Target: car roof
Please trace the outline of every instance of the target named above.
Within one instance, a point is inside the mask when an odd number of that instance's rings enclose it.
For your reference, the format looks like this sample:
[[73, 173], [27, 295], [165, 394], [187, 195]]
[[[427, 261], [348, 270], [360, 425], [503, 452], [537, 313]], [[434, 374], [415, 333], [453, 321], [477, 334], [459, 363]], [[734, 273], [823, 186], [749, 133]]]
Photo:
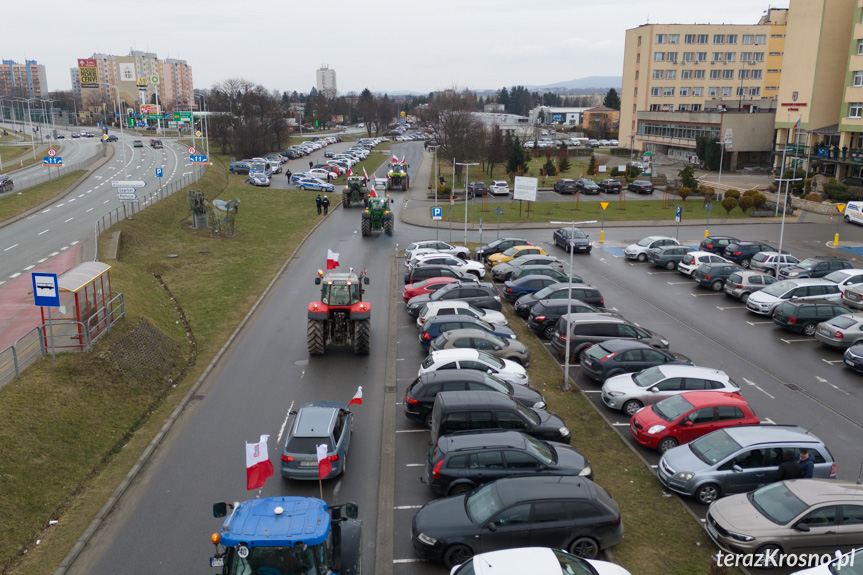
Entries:
[[[443, 333], [447, 338], [462, 337], [474, 337], [483, 338], [491, 336], [501, 340], [501, 337], [490, 333], [482, 329], [470, 328], [461, 328], [459, 329], [450, 330]], [[460, 372], [471, 371], [478, 374], [475, 370], [456, 370]], [[466, 317], [461, 315], [457, 317]]]
[[635, 349], [655, 349], [651, 346], [643, 342], [631, 339], [610, 339], [596, 344], [609, 351], [617, 351]]
[[798, 479], [785, 482], [787, 488], [809, 505], [820, 504], [835, 501], [846, 502], [853, 501], [858, 503], [863, 494], [863, 486], [854, 482], [844, 481], [838, 481], [834, 479]]
[[735, 441], [745, 447], [766, 443], [785, 442], [791, 441], [798, 442], [804, 441], [810, 443], [822, 443], [819, 439], [800, 426], [792, 425], [763, 424], [763, 425], [744, 426], [725, 428], [724, 431], [730, 435]]
[[831, 285], [835, 286], [837, 283], [821, 278], [800, 278], [798, 279], [790, 278], [781, 280], [781, 283], [790, 282], [794, 284], [798, 287], [816, 285]]
[[700, 366], [684, 365], [666, 364], [657, 367], [665, 377], [681, 377], [692, 376], [729, 378], [724, 371], [718, 369]]
[[748, 406], [748, 402], [739, 394], [728, 392], [706, 391], [691, 391], [680, 394], [696, 408], [711, 406], [737, 406], [744, 405]]
[[478, 350], [469, 348], [461, 348], [457, 349], [452, 349], [440, 350], [431, 352], [432, 358], [435, 363], [455, 359], [476, 359], [480, 356]]
[[447, 452], [450, 453], [455, 450], [462, 449], [474, 449], [484, 447], [490, 448], [511, 447], [518, 447], [522, 448], [526, 445], [527, 441], [522, 433], [515, 431], [500, 431], [496, 430], [482, 433], [455, 434], [442, 436], [439, 441], [444, 441], [448, 443]]
[[[615, 316], [611, 316], [605, 313], [587, 313], [583, 314], [571, 314], [574, 316], [568, 321], [572, 325], [594, 322], [607, 323], [620, 323], [634, 325], [636, 325], [623, 318]], [[566, 321], [567, 314], [561, 317], [561, 321]]]
[[[521, 285], [530, 281], [538, 279], [546, 279], [544, 280], [553, 279], [550, 276], [541, 274], [531, 274], [519, 277], [513, 280], [505, 282], [511, 285]], [[553, 269], [552, 267], [547, 269]], [[541, 267], [546, 267], [545, 265]]]
[[504, 478], [496, 480], [497, 492], [504, 506], [518, 501], [529, 500], [556, 500], [574, 497], [595, 499], [596, 490], [593, 483], [588, 479], [576, 476], [517, 476]]
[[347, 403], [323, 401], [321, 402], [313, 402], [302, 406], [298, 411], [293, 435], [296, 437], [321, 437], [329, 434], [333, 427], [335, 419], [341, 409], [347, 409]]
[[512, 405], [515, 401], [507, 395], [498, 391], [486, 390], [473, 390], [469, 391], [450, 391], [440, 392], [437, 397], [441, 403], [472, 406], [477, 406], [485, 404], [500, 405]]
[[[477, 381], [481, 382], [485, 380], [486, 374], [478, 370], [438, 370], [440, 371], [427, 372], [421, 375], [420, 378], [424, 384], [457, 381]], [[480, 331], [478, 330], [454, 330], [457, 331]]]

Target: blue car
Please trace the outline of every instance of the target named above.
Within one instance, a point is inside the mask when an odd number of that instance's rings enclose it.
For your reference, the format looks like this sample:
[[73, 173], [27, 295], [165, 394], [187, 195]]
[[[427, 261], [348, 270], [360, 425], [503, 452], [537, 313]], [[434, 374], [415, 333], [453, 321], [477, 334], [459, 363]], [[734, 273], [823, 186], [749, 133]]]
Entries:
[[304, 177], [297, 180], [296, 185], [300, 190], [309, 190], [329, 192], [334, 191], [334, 185], [314, 178]]
[[536, 292], [550, 285], [560, 283], [557, 279], [543, 275], [528, 275], [513, 280], [505, 281], [503, 294], [507, 301], [513, 302], [523, 295]]
[[441, 333], [458, 329], [479, 329], [493, 334], [501, 338], [510, 339], [516, 339], [516, 335], [513, 330], [508, 327], [489, 323], [475, 317], [466, 315], [443, 315], [430, 318], [423, 326], [419, 338], [420, 344], [425, 347], [430, 347], [431, 342], [438, 337]]

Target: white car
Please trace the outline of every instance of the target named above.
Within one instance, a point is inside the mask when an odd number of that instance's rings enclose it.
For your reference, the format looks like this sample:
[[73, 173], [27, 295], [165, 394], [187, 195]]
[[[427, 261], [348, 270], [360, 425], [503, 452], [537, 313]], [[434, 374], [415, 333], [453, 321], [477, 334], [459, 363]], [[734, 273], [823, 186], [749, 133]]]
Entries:
[[851, 268], [849, 269], [844, 269], [833, 271], [822, 278], [826, 280], [834, 282], [839, 286], [841, 292], [844, 292], [847, 288], [858, 287], [863, 283], [863, 270], [859, 269]]
[[465, 301], [459, 300], [447, 300], [445, 301], [430, 301], [425, 303], [418, 316], [416, 324], [418, 329], [421, 329], [425, 322], [438, 315], [462, 315], [479, 319], [491, 324], [502, 326], [507, 326], [507, 320], [505, 316], [502, 312], [493, 310], [478, 308]]
[[449, 254], [443, 253], [428, 253], [420, 256], [416, 258], [410, 268], [412, 268], [417, 265], [431, 264], [438, 265], [447, 265], [460, 271], [472, 274], [480, 279], [484, 278], [486, 271], [485, 265], [481, 262], [470, 260], [465, 260]]
[[335, 179], [339, 176], [338, 172], [331, 171], [321, 168], [316, 168], [306, 171], [305, 174], [306, 176], [318, 178], [326, 182], [328, 174], [331, 179]]
[[618, 140], [614, 139], [610, 139], [609, 141], [609, 145], [615, 147], [617, 147], [619, 144]]
[[811, 300], [815, 299], [832, 301], [838, 303], [842, 303], [840, 287], [834, 283], [823, 278], [805, 278], [779, 281], [751, 294], [745, 303], [748, 311], [761, 315], [772, 316], [774, 311], [782, 302], [794, 299], [799, 300]]
[[[523, 547], [489, 552], [476, 555], [465, 562], [452, 568], [449, 575], [522, 575], [527, 573], [540, 574], [631, 575], [627, 570], [613, 563], [591, 559], [584, 559], [561, 550], [544, 547]], [[826, 571], [822, 573], [834, 573]]]
[[641, 262], [646, 261], [649, 250], [653, 248], [669, 245], [680, 245], [677, 239], [661, 236], [649, 236], [634, 244], [627, 246], [624, 251], [624, 255], [626, 259], [634, 259]]
[[470, 249], [464, 246], [455, 246], [442, 241], [434, 240], [424, 240], [409, 244], [405, 250], [405, 256], [408, 260], [412, 257], [413, 251], [419, 248], [431, 248], [443, 253], [451, 254], [466, 260], [470, 258]]
[[419, 369], [418, 376], [441, 369], [474, 369], [489, 373], [513, 385], [529, 385], [529, 379], [525, 368], [514, 361], [497, 358], [479, 350], [467, 348], [433, 351], [423, 361]]
[[733, 263], [726, 259], [711, 252], [701, 251], [694, 251], [683, 255], [678, 265], [678, 271], [683, 274], [691, 277], [694, 272], [701, 264], [708, 263]]
[[250, 172], [248, 177], [248, 181], [251, 185], [256, 186], [264, 186], [262, 187], [270, 186], [270, 179], [262, 172]]
[[490, 193], [493, 195], [509, 195], [510, 191], [507, 181], [493, 181], [490, 187]]
[[863, 546], [843, 555], [838, 549], [835, 553], [836, 558], [831, 561], [806, 569], [800, 571], [796, 571], [791, 575], [855, 575], [860, 572], [860, 566], [863, 566]]

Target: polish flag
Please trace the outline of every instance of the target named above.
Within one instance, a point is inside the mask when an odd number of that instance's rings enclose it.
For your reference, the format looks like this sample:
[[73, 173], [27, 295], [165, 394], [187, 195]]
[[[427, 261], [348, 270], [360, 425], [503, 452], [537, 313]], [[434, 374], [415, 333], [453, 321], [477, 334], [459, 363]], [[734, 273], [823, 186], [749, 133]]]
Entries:
[[355, 404], [361, 405], [363, 403], [362, 400], [363, 393], [362, 390], [362, 386], [359, 386], [357, 391], [353, 397], [348, 403], [347, 406]]
[[396, 155], [393, 155], [392, 160], [392, 162], [396, 163], [400, 162], [399, 161]]
[[273, 476], [274, 472], [274, 468], [269, 458], [267, 448], [267, 442], [270, 435], [261, 435], [258, 443], [251, 444], [245, 443], [246, 456], [247, 478], [247, 490], [252, 490], [260, 488], [264, 486], [267, 478]]
[[352, 172], [350, 168], [348, 168], [347, 175], [347, 177], [351, 177], [352, 176]]
[[403, 157], [400, 163], [402, 164], [400, 165], [405, 165], [406, 163], [406, 158], [404, 155]]
[[363, 172], [365, 181], [368, 182], [370, 179], [365, 169], [365, 167], [363, 167]]
[[378, 196], [375, 189], [374, 184], [373, 182], [369, 182], [369, 197], [373, 198], [377, 198]]
[[317, 458], [319, 474], [319, 480], [321, 480], [328, 476], [332, 471], [332, 464], [328, 454], [328, 446], [325, 444], [321, 444], [316, 447]]
[[339, 266], [339, 254], [332, 251], [328, 249], [327, 260], [327, 269], [334, 269]]

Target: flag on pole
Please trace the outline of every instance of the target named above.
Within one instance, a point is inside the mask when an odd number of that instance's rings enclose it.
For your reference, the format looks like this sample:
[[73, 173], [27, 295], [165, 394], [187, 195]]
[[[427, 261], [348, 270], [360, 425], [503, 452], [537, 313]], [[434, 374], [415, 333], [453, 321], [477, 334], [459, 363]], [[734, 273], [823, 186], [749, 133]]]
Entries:
[[328, 454], [328, 446], [325, 444], [321, 444], [316, 447], [317, 458], [319, 474], [319, 480], [326, 478], [332, 471], [332, 464]]
[[396, 155], [393, 155], [392, 158], [392, 162], [396, 163], [400, 162], [399, 161]]
[[400, 163], [402, 164], [400, 165], [405, 165], [406, 163], [406, 157], [403, 155], [402, 159]]
[[365, 169], [365, 167], [363, 167], [363, 172], [365, 181], [368, 182], [370, 179]]
[[373, 198], [377, 198], [378, 196], [375, 189], [374, 182], [370, 180], [368, 183], [368, 187], [369, 197]]
[[362, 398], [363, 394], [362, 390], [362, 386], [359, 386], [357, 391], [353, 397], [348, 403], [348, 407], [354, 404], [362, 404]]
[[352, 172], [349, 166], [347, 173], [347, 177], [351, 177], [352, 176]]
[[799, 117], [794, 126], [794, 129], [800, 128], [799, 127], [801, 123], [802, 117], [803, 116]]
[[274, 468], [269, 458], [267, 448], [267, 442], [270, 435], [261, 435], [258, 443], [245, 443], [246, 455], [247, 479], [247, 490], [252, 490], [260, 488], [264, 486], [267, 478], [273, 476], [274, 472]]
[[327, 269], [334, 269], [339, 266], [339, 254], [332, 251], [328, 249], [327, 260]]

